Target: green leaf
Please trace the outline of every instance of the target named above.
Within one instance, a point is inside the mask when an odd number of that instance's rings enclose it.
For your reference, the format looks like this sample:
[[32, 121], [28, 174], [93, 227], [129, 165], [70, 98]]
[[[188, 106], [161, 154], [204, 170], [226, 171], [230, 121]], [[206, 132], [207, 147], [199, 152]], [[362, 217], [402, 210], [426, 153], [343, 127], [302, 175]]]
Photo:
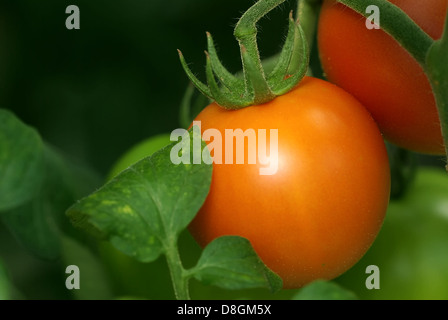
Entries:
[[10, 286], [9, 281], [6, 270], [3, 265], [1, 261], [0, 262], [0, 300], [6, 300], [10, 299], [11, 290]]
[[[211, 181], [212, 167], [209, 152], [195, 127], [189, 134], [186, 130], [181, 142], [175, 142], [163, 148], [149, 157], [145, 158], [123, 171], [96, 192], [78, 202], [68, 210], [67, 214], [74, 225], [85, 229], [99, 237], [108, 239], [118, 250], [143, 262], [150, 262], [158, 258], [165, 248], [173, 243], [181, 231], [186, 228], [202, 205], [208, 193]], [[185, 157], [190, 160], [190, 164], [174, 164], [170, 157], [173, 146]], [[199, 164], [193, 164], [194, 151], [198, 151], [208, 158]], [[190, 152], [192, 143], [201, 147]], [[202, 152], [205, 147], [208, 152]]]
[[151, 155], [155, 152], [171, 143], [169, 133], [157, 134], [159, 135], [152, 136], [141, 141], [133, 146], [120, 157], [113, 166], [108, 175], [107, 180], [109, 180], [116, 176], [119, 173], [127, 168], [133, 164], [146, 157]]
[[299, 290], [297, 294], [292, 297], [292, 300], [358, 300], [357, 296], [352, 292], [348, 290], [333, 282], [322, 280], [315, 280], [309, 284]]
[[50, 220], [46, 210], [52, 209], [47, 207], [48, 203], [37, 196], [36, 198], [26, 204], [14, 209], [7, 213], [3, 214], [2, 220], [21, 245], [40, 258], [50, 260], [58, 258], [60, 251], [59, 234], [54, 222]]
[[216, 239], [210, 243], [204, 250], [196, 266], [190, 271], [196, 279], [207, 285], [214, 285], [226, 289], [239, 289], [263, 287], [267, 287], [273, 292], [279, 291], [282, 287], [282, 281], [280, 277], [269, 269], [266, 266], [258, 256], [247, 239], [237, 236], [224, 236]]
[[6, 212], [1, 215], [1, 219], [15, 237], [19, 243], [36, 256], [43, 259], [52, 260], [59, 258], [61, 248], [60, 235], [62, 231], [72, 232], [73, 227], [68, 224], [65, 211], [76, 199], [87, 194], [86, 190], [91, 191], [96, 179], [84, 170], [76, 166], [61, 156], [58, 152], [48, 145], [44, 145], [44, 166], [41, 171], [44, 177], [43, 181], [34, 198], [24, 204]]
[[65, 214], [67, 208], [79, 199], [88, 195], [101, 185], [103, 178], [98, 175], [86, 165], [73, 161], [64, 156], [60, 151], [46, 144], [45, 148], [46, 162], [46, 171], [45, 190], [42, 194], [43, 201], [46, 201], [49, 217], [58, 227], [60, 231], [67, 235], [70, 235], [75, 237], [80, 235], [79, 230], [75, 230]]
[[[53, 177], [49, 174], [53, 169], [53, 155], [48, 148], [44, 148], [44, 165], [41, 171], [43, 175], [43, 181], [40, 186], [33, 199], [13, 209], [3, 213], [1, 217], [3, 222], [21, 245], [38, 257], [43, 259], [52, 260], [58, 258], [60, 251], [60, 246], [58, 230], [52, 218], [51, 211], [58, 209], [58, 203], [51, 198], [56, 195], [60, 195], [64, 190], [60, 185], [54, 186]], [[70, 203], [64, 202], [65, 207], [59, 208], [63, 212]]]
[[43, 179], [43, 145], [39, 134], [32, 128], [21, 122], [14, 114], [7, 110], [0, 109], [0, 208], [0, 212], [11, 209], [24, 203], [32, 198], [39, 187]]

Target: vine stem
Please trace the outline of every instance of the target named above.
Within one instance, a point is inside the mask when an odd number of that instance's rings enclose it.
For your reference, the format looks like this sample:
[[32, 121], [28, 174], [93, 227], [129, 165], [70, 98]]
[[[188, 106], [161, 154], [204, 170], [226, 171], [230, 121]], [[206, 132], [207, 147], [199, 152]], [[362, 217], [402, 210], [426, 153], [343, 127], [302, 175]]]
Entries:
[[173, 242], [165, 247], [165, 254], [167, 262], [170, 272], [176, 299], [181, 300], [190, 300], [190, 296], [189, 292], [188, 283], [189, 278], [182, 264], [179, 253], [178, 248], [174, 240]]
[[302, 80], [306, 73], [309, 59], [309, 51], [303, 30], [297, 22], [293, 20], [291, 12], [288, 22], [288, 32], [285, 42], [276, 62], [268, 74], [262, 65], [257, 42], [257, 23], [262, 17], [287, 0], [259, 0], [246, 11], [239, 20], [234, 29], [234, 35], [240, 45], [243, 79], [234, 75], [227, 70], [219, 60], [211, 35], [207, 31], [206, 71], [207, 85], [199, 80], [189, 68], [181, 52], [179, 51], [180, 61], [187, 75], [196, 87], [205, 95], [225, 109], [236, 110], [252, 105], [259, 105], [272, 100], [278, 96], [284, 94], [292, 89]]
[[298, 0], [297, 3], [296, 18], [299, 22], [301, 26], [304, 31], [308, 45], [311, 48], [313, 44], [317, 25], [318, 15], [322, 0]]
[[[448, 11], [447, 13], [443, 34], [441, 39], [435, 42], [428, 50], [425, 69], [431, 84], [434, 94], [436, 100], [436, 104], [438, 109], [440, 122], [445, 144], [445, 151], [448, 158]], [[448, 172], [448, 163], [445, 168]]]
[[273, 99], [275, 96], [269, 88], [261, 61], [257, 43], [257, 30], [256, 23], [269, 12], [286, 0], [265, 0], [263, 1], [259, 1], [245, 12], [238, 22], [234, 30], [234, 35], [240, 44], [244, 75], [247, 80], [246, 86], [247, 90], [252, 87], [255, 104], [259, 104]]
[[190, 119], [191, 107], [192, 109], [191, 102], [195, 88], [192, 84], [191, 81], [188, 85], [183, 97], [180, 105], [179, 122], [183, 128], [188, 128], [191, 123]]

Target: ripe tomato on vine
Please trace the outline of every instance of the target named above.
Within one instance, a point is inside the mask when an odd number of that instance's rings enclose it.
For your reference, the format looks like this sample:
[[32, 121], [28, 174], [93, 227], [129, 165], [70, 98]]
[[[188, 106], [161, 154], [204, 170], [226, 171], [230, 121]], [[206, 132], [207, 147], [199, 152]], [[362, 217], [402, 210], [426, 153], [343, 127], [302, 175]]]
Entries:
[[[435, 98], [425, 70], [399, 43], [382, 29], [368, 29], [361, 15], [335, 0], [325, 0], [321, 8], [318, 26], [318, 45], [321, 63], [327, 79], [352, 94], [369, 110], [387, 140], [399, 146], [416, 152], [441, 155], [445, 153], [444, 143]], [[433, 39], [441, 38], [448, 5], [448, 0], [431, 0], [423, 2], [416, 0], [389, 0], [407, 14]], [[379, 16], [386, 16], [386, 11]]]
[[[259, 175], [260, 164], [249, 164], [246, 153], [244, 164], [214, 164], [210, 193], [189, 229], [202, 247], [221, 235], [239, 235], [247, 238], [266, 265], [282, 277], [285, 288], [298, 288], [318, 278], [332, 279], [346, 271], [361, 258], [373, 242], [381, 227], [389, 200], [390, 174], [387, 154], [382, 137], [374, 121], [361, 104], [350, 95], [334, 85], [319, 79], [306, 77], [295, 89], [265, 104], [253, 106], [234, 111], [226, 110], [215, 104], [208, 105], [195, 120], [201, 122], [201, 129], [215, 128], [225, 136], [225, 130], [240, 128], [244, 131], [253, 128], [278, 129], [277, 170], [274, 175]], [[238, 152], [235, 143], [233, 155]], [[273, 152], [273, 147], [267, 153]]]
[[[200, 122], [202, 132], [213, 129], [227, 139], [226, 131], [240, 130], [244, 133], [254, 129], [255, 138], [243, 137], [248, 144], [244, 147], [246, 152], [261, 140], [259, 130], [277, 130], [278, 144], [276, 148], [266, 147], [277, 170], [271, 175], [260, 175], [260, 163], [250, 164], [246, 153], [244, 163], [222, 163], [222, 153], [219, 163], [214, 162], [212, 181], [209, 194], [204, 204], [188, 229], [201, 246], [205, 246], [215, 238], [226, 235], [237, 235], [247, 238], [266, 265], [282, 277], [284, 288], [298, 288], [316, 279], [333, 279], [353, 266], [371, 246], [382, 225], [388, 203], [390, 190], [390, 173], [386, 147], [377, 125], [364, 107], [348, 93], [327, 81], [305, 76], [308, 65], [308, 48], [305, 34], [299, 23], [291, 18], [288, 35], [273, 71], [266, 73], [260, 60], [256, 42], [255, 22], [275, 6], [266, 1], [259, 1], [245, 13], [235, 28], [235, 33], [240, 45], [244, 75], [244, 80], [229, 73], [218, 59], [211, 34], [207, 33], [208, 47], [206, 54], [207, 85], [199, 81], [192, 73], [180, 52], [180, 59], [188, 76], [199, 90], [215, 102], [206, 107], [194, 120]], [[216, 142], [208, 137], [207, 141], [213, 155]], [[238, 152], [234, 143], [232, 157]]]

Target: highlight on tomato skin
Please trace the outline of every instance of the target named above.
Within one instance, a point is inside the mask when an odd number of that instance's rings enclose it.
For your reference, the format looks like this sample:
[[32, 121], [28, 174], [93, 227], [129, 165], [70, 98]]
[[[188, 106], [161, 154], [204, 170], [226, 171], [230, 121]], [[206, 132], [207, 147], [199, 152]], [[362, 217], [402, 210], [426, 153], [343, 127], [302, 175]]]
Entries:
[[[435, 155], [443, 155], [445, 151], [435, 99], [428, 79], [421, 66], [390, 36], [382, 30], [370, 29], [366, 28], [365, 19], [349, 8], [332, 0], [324, 0], [319, 17], [317, 38], [321, 64], [327, 79], [355, 96], [370, 112], [387, 140], [399, 146], [419, 153]], [[435, 40], [441, 37], [448, 4], [448, 0], [431, 0], [423, 2], [418, 0], [389, 0], [404, 11], [426, 32]]]
[[214, 164], [210, 192], [204, 204], [188, 229], [203, 248], [216, 237], [224, 235], [239, 235], [247, 238], [266, 265], [283, 278], [284, 288], [298, 288], [316, 279], [333, 279], [351, 268], [365, 253], [372, 244], [382, 225], [389, 199], [390, 185], [390, 169], [385, 144], [376, 124], [362, 105], [350, 95], [333, 84], [316, 78], [306, 77], [294, 90], [263, 105], [247, 107], [237, 111], [228, 111], [214, 104], [209, 105], [194, 120], [200, 121], [202, 132], [210, 128], [218, 130], [224, 138], [226, 129], [255, 129], [278, 130], [278, 168], [274, 175], [259, 175], [260, 164], [248, 164], [246, 153], [244, 164], [226, 163]]

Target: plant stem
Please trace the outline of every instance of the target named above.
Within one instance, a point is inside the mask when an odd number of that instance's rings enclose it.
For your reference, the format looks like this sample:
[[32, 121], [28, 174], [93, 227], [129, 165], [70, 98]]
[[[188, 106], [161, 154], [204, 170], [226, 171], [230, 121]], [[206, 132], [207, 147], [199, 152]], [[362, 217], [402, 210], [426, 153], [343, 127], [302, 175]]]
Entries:
[[[438, 111], [442, 133], [443, 138], [445, 146], [445, 153], [448, 158], [448, 93], [448, 81], [447, 72], [445, 75], [441, 76], [434, 75], [429, 77], [430, 82], [432, 87]], [[447, 173], [448, 171], [448, 163], [446, 166]]]
[[264, 16], [280, 4], [286, 0], [260, 0], [245, 12], [238, 22], [234, 30], [234, 35], [240, 44], [243, 66], [243, 71], [246, 81], [247, 79], [246, 87], [248, 91], [250, 87], [253, 91], [255, 105], [274, 99], [275, 95], [271, 91], [267, 82], [264, 72], [259, 53], [257, 42], [257, 30], [256, 23]]
[[296, 17], [305, 33], [309, 48], [311, 48], [313, 44], [317, 25], [318, 15], [320, 8], [321, 4], [321, 0], [298, 0], [296, 15]]
[[181, 300], [190, 300], [190, 296], [188, 286], [188, 278], [182, 264], [179, 253], [178, 248], [174, 240], [173, 243], [165, 247], [165, 253], [168, 265], [170, 272], [176, 299]]
[[188, 85], [183, 97], [180, 105], [179, 122], [181, 126], [182, 127], [187, 129], [190, 126], [191, 122], [191, 111], [192, 97], [194, 93], [195, 88], [192, 84], [191, 81]]
[[[427, 74], [432, 87], [439, 115], [440, 123], [445, 145], [445, 151], [448, 158], [448, 11], [447, 13], [444, 30], [442, 38], [435, 42], [430, 48], [427, 55], [425, 70]], [[448, 172], [448, 164], [446, 168]]]

